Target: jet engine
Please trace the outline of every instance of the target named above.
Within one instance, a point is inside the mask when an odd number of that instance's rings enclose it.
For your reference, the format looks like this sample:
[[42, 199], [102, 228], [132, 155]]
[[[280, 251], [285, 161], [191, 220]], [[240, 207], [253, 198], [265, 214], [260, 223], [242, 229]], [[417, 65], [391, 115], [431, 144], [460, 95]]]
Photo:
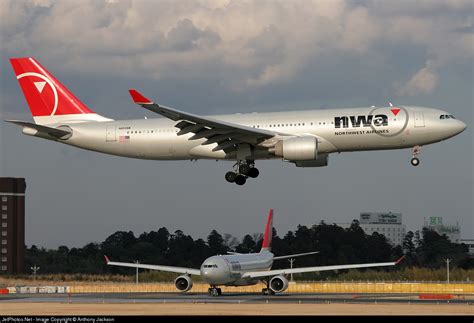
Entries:
[[271, 290], [277, 293], [284, 292], [288, 287], [288, 281], [284, 276], [280, 275], [278, 276], [276, 276], [271, 279], [270, 282], [269, 286]]
[[178, 277], [177, 277], [174, 282], [177, 289], [182, 292], [186, 292], [190, 290], [193, 286], [193, 282], [190, 276], [186, 275], [182, 275]]
[[328, 165], [328, 154], [319, 154], [317, 159], [315, 160], [295, 161], [294, 160], [294, 164], [297, 166], [295, 167], [323, 167]]
[[317, 138], [308, 136], [304, 137], [296, 137], [283, 140], [278, 142], [273, 148], [269, 149], [269, 152], [274, 154], [283, 158], [290, 161], [295, 161], [316, 160], [318, 156], [318, 149]]

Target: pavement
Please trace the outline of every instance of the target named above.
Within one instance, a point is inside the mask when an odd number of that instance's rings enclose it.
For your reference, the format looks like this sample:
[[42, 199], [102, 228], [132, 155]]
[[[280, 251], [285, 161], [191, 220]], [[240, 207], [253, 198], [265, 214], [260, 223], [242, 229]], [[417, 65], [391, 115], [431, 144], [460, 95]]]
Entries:
[[258, 293], [225, 293], [219, 297], [214, 297], [201, 293], [85, 293], [83, 294], [10, 294], [0, 295], [0, 304], [11, 303], [77, 303], [81, 304], [104, 303], [112, 304], [135, 303], [198, 303], [227, 304], [231, 303], [244, 304], [281, 304], [285, 303], [290, 304], [327, 304], [336, 303], [340, 304], [387, 303], [410, 304], [465, 304], [474, 306], [474, 295], [457, 295], [450, 299], [419, 299], [418, 294], [310, 294], [306, 293], [302, 294], [293, 294], [285, 293], [272, 296], [265, 296]]

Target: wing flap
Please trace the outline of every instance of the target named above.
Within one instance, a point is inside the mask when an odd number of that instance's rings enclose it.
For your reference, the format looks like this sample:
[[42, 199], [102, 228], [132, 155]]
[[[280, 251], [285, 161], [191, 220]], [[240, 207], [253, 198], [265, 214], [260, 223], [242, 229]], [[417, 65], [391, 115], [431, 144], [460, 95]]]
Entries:
[[204, 138], [209, 139], [202, 144], [221, 143], [215, 137], [220, 138], [222, 134], [224, 139], [239, 139], [231, 145], [226, 144], [217, 147], [212, 151], [223, 150], [227, 152], [237, 149], [237, 145], [244, 143], [254, 145], [258, 144], [279, 134], [268, 130], [255, 128], [202, 116], [197, 115], [161, 105], [155, 103], [144, 96], [134, 89], [130, 89], [129, 91], [134, 102], [146, 109], [161, 115], [175, 121], [180, 121], [174, 126], [180, 129], [177, 135], [184, 135], [190, 133], [194, 133], [190, 140], [200, 139]]
[[285, 259], [299, 257], [308, 255], [317, 254], [320, 252], [318, 251], [312, 251], [314, 252], [310, 252], [295, 254], [293, 254], [281, 256], [277, 256], [272, 259], [276, 260]]
[[308, 267], [288, 269], [281, 269], [264, 271], [248, 272], [242, 275], [242, 278], [256, 278], [273, 276], [278, 275], [283, 275], [300, 273], [313, 272], [325, 271], [336, 270], [349, 269], [362, 268], [377, 267], [390, 266], [397, 265], [403, 258], [403, 257], [398, 260], [394, 262], [376, 263], [360, 264], [342, 265], [324, 266]]

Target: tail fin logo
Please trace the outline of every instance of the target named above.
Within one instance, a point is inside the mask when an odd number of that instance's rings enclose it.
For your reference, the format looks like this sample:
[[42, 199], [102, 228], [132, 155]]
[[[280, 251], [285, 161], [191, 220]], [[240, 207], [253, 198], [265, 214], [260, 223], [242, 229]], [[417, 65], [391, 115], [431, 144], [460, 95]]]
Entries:
[[39, 93], [41, 93], [46, 83], [47, 82], [34, 82], [35, 87], [38, 89]]
[[54, 98], [52, 110], [50, 116], [54, 116], [57, 110], [58, 106], [58, 95], [57, 90], [53, 83], [50, 79], [43, 75], [35, 72], [27, 72], [17, 76], [19, 83], [21, 79], [25, 77], [35, 77], [39, 78], [44, 81], [34, 81], [33, 83], [36, 88], [41, 96], [42, 96], [41, 100], [44, 103], [51, 101], [47, 96], [48, 96], [45, 92], [43, 95], [44, 88], [46, 84], [48, 84], [52, 91], [53, 97]]

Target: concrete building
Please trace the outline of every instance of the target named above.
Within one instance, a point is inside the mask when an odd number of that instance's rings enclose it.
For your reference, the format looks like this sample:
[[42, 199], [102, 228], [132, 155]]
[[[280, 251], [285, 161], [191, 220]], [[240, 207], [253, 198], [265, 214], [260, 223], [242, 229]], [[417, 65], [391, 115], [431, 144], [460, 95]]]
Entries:
[[25, 194], [26, 184], [24, 178], [0, 178], [0, 212], [1, 216], [0, 221], [0, 274], [17, 274], [24, 272], [25, 242]]
[[[371, 235], [375, 232], [384, 235], [391, 244], [396, 245], [402, 245], [406, 232], [406, 226], [402, 222], [402, 213], [382, 212], [376, 212], [372, 213], [364, 212], [360, 214], [359, 222], [361, 227], [367, 235]], [[337, 224], [342, 227], [347, 228], [351, 225], [346, 223], [344, 224]]]
[[442, 235], [446, 235], [452, 243], [461, 243], [460, 240], [460, 228], [458, 224], [454, 225], [444, 225], [443, 222], [443, 218], [441, 217], [429, 217], [428, 220], [425, 219], [424, 227], [426, 227], [435, 231], [439, 234]]

